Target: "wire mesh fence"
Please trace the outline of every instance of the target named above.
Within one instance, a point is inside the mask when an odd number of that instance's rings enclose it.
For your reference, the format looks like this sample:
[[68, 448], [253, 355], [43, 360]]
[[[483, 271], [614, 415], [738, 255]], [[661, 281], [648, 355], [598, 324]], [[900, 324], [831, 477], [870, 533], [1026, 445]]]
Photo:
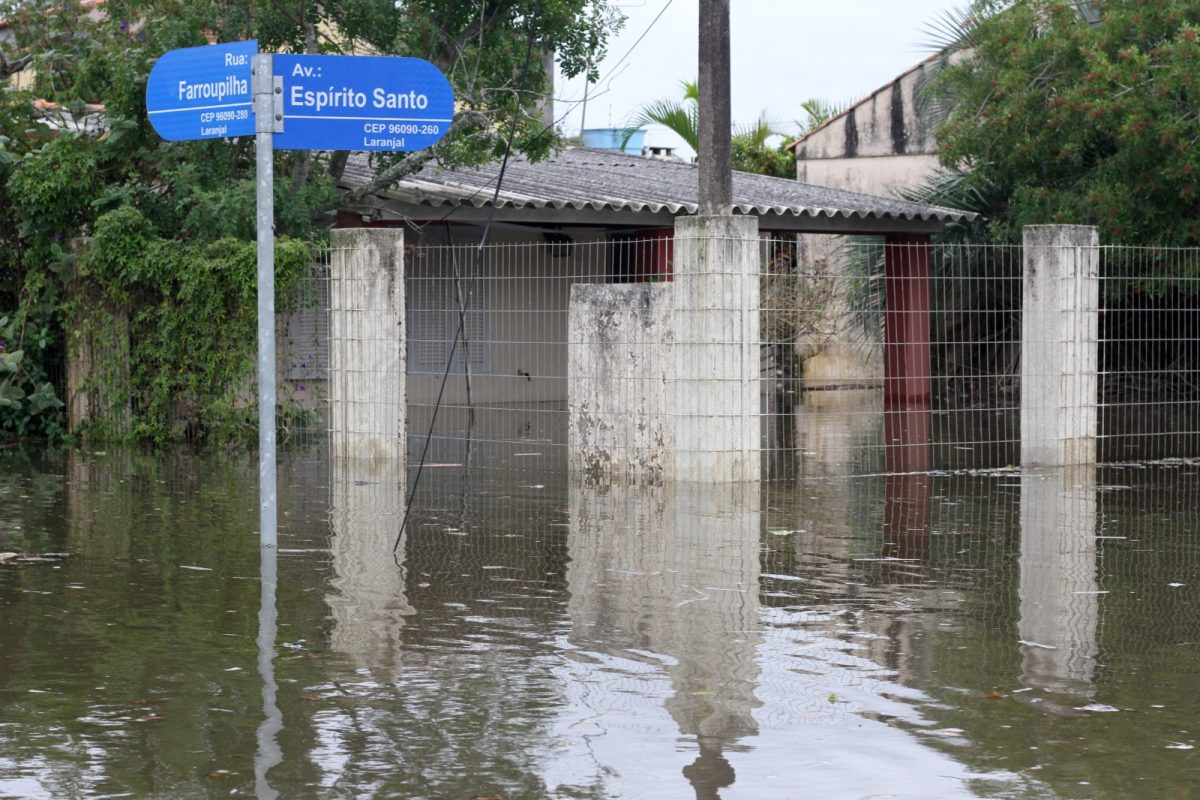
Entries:
[[[487, 247], [457, 243], [458, 230], [407, 237], [402, 252], [403, 293], [365, 272], [330, 270], [337, 258], [360, 259], [352, 247], [334, 247], [312, 274], [281, 328], [281, 378], [295, 403], [327, 413], [333, 429], [366, 432], [403, 420], [407, 459], [432, 470], [463, 466], [503, 467], [514, 475], [514, 487], [563, 483], [584, 453], [605, 452], [609, 462], [625, 460], [662, 477], [652, 453], [729, 448], [729, 428], [749, 419], [755, 441], [734, 446], [754, 453], [767, 477], [982, 470], [1022, 463], [1021, 425], [1052, 439], [1071, 438], [1075, 419], [1094, 415], [1095, 461], [1114, 462], [1200, 456], [1200, 307], [1197, 298], [1200, 249], [1057, 247], [1042, 289], [1028, 253], [1019, 246], [933, 245], [910, 238], [846, 239], [813, 235], [765, 235], [752, 245], [753, 260], [698, 273], [669, 230], [619, 233], [569, 229], [550, 231], [506, 231]], [[1022, 403], [1022, 389], [1049, 393], [1046, 407]], [[678, 419], [691, 416], [697, 431], [678, 441]], [[716, 252], [729, 243], [714, 238], [701, 244]]]

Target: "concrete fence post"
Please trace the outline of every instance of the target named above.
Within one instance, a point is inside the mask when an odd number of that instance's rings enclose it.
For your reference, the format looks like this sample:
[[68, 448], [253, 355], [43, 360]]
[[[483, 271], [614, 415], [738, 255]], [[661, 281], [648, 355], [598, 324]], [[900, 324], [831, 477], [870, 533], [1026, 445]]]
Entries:
[[677, 480], [716, 482], [758, 481], [761, 467], [759, 284], [760, 251], [757, 218], [746, 216], [678, 217], [675, 224], [673, 299], [674, 356], [675, 470]]
[[368, 460], [382, 465], [405, 458], [406, 408], [405, 308], [404, 286], [403, 231], [399, 229], [348, 228], [331, 231], [330, 336], [330, 416], [332, 453], [335, 463], [342, 460]]
[[1097, 462], [1099, 342], [1099, 250], [1097, 229], [1089, 226], [1029, 226], [1024, 229], [1021, 370], [1021, 466], [1053, 466], [1091, 464]]

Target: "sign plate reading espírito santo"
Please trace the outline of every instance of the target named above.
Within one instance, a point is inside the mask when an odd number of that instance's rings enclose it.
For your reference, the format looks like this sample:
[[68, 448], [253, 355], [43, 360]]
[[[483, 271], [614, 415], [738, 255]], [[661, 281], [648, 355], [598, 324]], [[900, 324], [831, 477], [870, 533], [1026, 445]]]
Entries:
[[147, 110], [151, 124], [161, 137], [170, 141], [222, 138], [255, 134], [255, 121], [252, 111], [251, 78], [252, 59], [257, 52], [257, 41], [251, 40], [168, 51], [156, 61], [148, 78], [146, 93]]
[[273, 57], [273, 75], [282, 78], [284, 130], [274, 136], [274, 147], [280, 149], [375, 151], [412, 151], [429, 147], [445, 136], [454, 115], [454, 96], [448, 80], [433, 64], [418, 58], [377, 56], [293, 55], [278, 54]]

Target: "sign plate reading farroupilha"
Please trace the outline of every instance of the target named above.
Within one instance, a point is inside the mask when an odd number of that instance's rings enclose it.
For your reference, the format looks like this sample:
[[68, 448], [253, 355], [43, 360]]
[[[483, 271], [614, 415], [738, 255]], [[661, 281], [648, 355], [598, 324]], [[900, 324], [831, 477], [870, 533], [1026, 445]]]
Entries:
[[166, 140], [175, 141], [255, 135], [255, 120], [252, 111], [251, 76], [252, 61], [257, 51], [257, 41], [252, 40], [173, 50], [163, 54], [154, 65], [148, 78], [146, 96], [148, 115], [153, 127]]
[[412, 151], [429, 147], [444, 137], [455, 114], [453, 92], [446, 78], [435, 66], [419, 58], [374, 56], [277, 55], [273, 57], [273, 74], [282, 79], [284, 130], [273, 137], [276, 149], [350, 150], [355, 151]]

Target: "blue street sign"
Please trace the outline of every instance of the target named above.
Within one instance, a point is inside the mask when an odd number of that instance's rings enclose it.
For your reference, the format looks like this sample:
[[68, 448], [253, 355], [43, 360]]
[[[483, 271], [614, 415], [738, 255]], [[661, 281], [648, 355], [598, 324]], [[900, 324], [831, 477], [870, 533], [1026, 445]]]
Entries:
[[404, 57], [358, 56], [288, 55], [278, 54], [273, 57], [273, 74], [283, 81], [284, 131], [273, 136], [275, 149], [378, 151], [411, 151], [429, 147], [445, 136], [454, 115], [454, 96], [448, 81], [436, 67], [421, 59]]
[[255, 134], [255, 120], [252, 111], [251, 84], [251, 63], [257, 51], [257, 41], [252, 40], [173, 50], [163, 54], [154, 65], [148, 78], [146, 97], [149, 119], [160, 136], [169, 141], [221, 138]]

